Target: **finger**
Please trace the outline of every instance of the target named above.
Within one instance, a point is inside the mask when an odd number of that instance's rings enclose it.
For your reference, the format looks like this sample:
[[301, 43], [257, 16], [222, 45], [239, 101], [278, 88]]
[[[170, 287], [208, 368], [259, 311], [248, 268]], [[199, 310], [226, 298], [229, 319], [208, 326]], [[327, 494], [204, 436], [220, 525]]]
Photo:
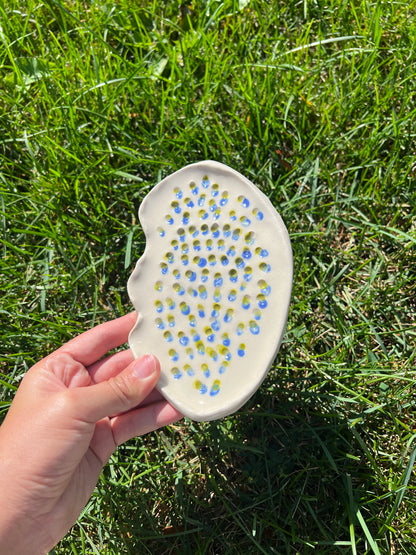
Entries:
[[69, 353], [77, 361], [86, 366], [90, 366], [112, 349], [126, 343], [128, 335], [135, 323], [137, 316], [135, 311], [122, 317], [106, 322], [91, 329], [76, 337], [57, 350]]
[[146, 406], [138, 408], [125, 414], [119, 415], [111, 419], [111, 425], [115, 442], [119, 445], [132, 438], [143, 435], [164, 426], [171, 424], [184, 416], [167, 402], [163, 400]]
[[107, 380], [116, 375], [127, 367], [134, 359], [133, 355], [129, 349], [120, 351], [97, 362], [88, 367], [88, 371], [91, 378], [94, 383], [98, 383]]
[[149, 394], [156, 384], [160, 374], [160, 367], [156, 358], [152, 355], [146, 355], [135, 360], [121, 372], [107, 380], [90, 386], [70, 389], [66, 391], [66, 397], [69, 409], [78, 418], [88, 422], [97, 422], [103, 418], [131, 410], [143, 401]]
[[143, 407], [148, 405], [154, 403], [164, 400], [165, 400], [164, 396], [156, 389], [153, 389], [149, 394], [142, 402], [139, 407]]

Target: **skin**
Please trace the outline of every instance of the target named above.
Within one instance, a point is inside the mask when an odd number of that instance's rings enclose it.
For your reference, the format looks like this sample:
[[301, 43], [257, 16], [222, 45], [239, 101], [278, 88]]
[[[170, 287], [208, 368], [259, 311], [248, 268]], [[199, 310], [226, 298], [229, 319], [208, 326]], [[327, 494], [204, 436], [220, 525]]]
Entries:
[[0, 553], [31, 555], [47, 553], [67, 532], [75, 522], [92, 493], [98, 480], [102, 468], [119, 445], [131, 438], [142, 435], [180, 419], [182, 415], [164, 400], [154, 388], [159, 378], [160, 368], [158, 361], [152, 354], [134, 360], [130, 350], [121, 351], [113, 355], [105, 356], [108, 351], [125, 343], [136, 319], [134, 313], [98, 326], [78, 336], [33, 366], [24, 377], [0, 430]]

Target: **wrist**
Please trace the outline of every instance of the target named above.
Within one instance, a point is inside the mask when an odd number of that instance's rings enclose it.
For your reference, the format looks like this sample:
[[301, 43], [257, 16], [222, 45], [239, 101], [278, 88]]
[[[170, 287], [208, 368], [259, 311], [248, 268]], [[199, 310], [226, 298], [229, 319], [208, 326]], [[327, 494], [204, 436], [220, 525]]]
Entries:
[[10, 510], [6, 503], [0, 510], [0, 553], [6, 553], [9, 555], [46, 555], [51, 547], [43, 536], [43, 532], [37, 523], [32, 520], [18, 511]]
[[6, 553], [9, 555], [44, 555], [53, 547], [47, 537], [48, 532], [36, 518], [30, 510], [30, 507], [26, 498], [25, 487], [20, 481], [15, 471], [11, 470], [7, 471], [7, 464], [0, 464], [0, 490], [2, 493], [2, 501], [0, 505], [0, 554]]

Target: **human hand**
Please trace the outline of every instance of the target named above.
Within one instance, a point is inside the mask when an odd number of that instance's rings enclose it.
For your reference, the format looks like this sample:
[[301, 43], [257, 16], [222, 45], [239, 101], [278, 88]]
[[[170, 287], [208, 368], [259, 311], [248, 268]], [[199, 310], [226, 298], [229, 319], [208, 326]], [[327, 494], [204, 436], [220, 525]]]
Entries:
[[157, 359], [150, 354], [134, 361], [131, 351], [127, 350], [102, 358], [110, 350], [125, 343], [136, 318], [134, 313], [98, 326], [78, 336], [33, 366], [24, 377], [0, 431], [0, 489], [2, 496], [0, 507], [0, 553], [24, 555], [46, 553], [63, 537], [76, 520], [94, 490], [102, 468], [118, 445], [135, 436], [141, 435], [178, 420], [182, 415], [164, 400], [154, 388], [159, 378], [160, 368]]

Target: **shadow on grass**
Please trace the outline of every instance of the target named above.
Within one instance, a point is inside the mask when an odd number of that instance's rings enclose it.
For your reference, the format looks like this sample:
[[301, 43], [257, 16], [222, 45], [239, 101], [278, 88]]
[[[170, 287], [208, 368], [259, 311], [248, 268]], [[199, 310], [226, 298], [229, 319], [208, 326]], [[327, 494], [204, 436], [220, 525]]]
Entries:
[[[141, 495], [138, 490], [119, 518], [126, 535], [126, 550], [130, 553], [216, 554], [233, 553], [352, 553], [354, 544], [359, 553], [367, 552], [369, 538], [371, 543], [371, 514], [366, 512], [367, 525], [360, 525], [360, 501], [364, 492], [376, 489], [371, 470], [362, 463], [356, 437], [337, 412], [336, 401], [321, 385], [315, 391], [313, 378], [295, 377], [287, 370], [286, 376], [279, 375], [279, 380], [271, 373], [261, 389], [239, 413], [223, 420], [200, 424], [188, 422], [182, 427], [178, 427], [170, 439], [162, 433], [163, 448], [175, 462], [166, 471], [169, 476], [166, 484], [155, 485], [149, 473], [141, 484], [143, 492], [154, 488], [154, 496], [161, 495], [161, 500], [153, 505], [153, 514], [149, 515], [149, 505], [139, 501]], [[178, 451], [178, 443], [188, 449], [186, 453]], [[371, 512], [378, 511], [381, 507], [373, 506]]]

